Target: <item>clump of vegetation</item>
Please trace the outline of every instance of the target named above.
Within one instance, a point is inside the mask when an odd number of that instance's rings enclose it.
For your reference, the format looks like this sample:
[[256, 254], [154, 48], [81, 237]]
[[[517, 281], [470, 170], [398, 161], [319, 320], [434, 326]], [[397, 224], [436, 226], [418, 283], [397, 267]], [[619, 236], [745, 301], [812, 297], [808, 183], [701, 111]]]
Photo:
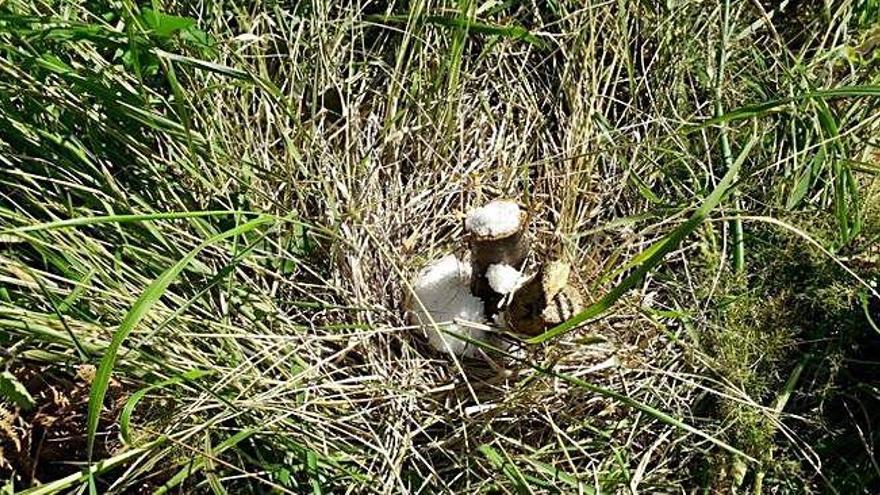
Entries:
[[[132, 493], [464, 492], [569, 493], [746, 489], [860, 492], [877, 491], [878, 317], [878, 131], [877, 2], [543, 2], [297, 1], [286, 3], [8, 0], [0, 5], [0, 369], [0, 491]], [[465, 211], [498, 197], [516, 198], [531, 214], [534, 251], [568, 263], [584, 292], [584, 312], [513, 347], [503, 359], [466, 368], [428, 345], [405, 317], [410, 281], [424, 262], [457, 249]]]
[[[859, 273], [865, 282], [880, 276], [880, 266], [864, 266], [855, 275], [843, 268], [837, 255], [819, 252], [802, 237], [770, 227], [752, 229], [751, 246], [754, 266], [746, 276], [728, 272], [715, 279], [716, 285], [704, 287], [700, 294], [712, 303], [708, 318], [697, 331], [708, 368], [716, 375], [723, 387], [713, 401], [715, 414], [725, 422], [725, 435], [730, 442], [760, 461], [756, 467], [748, 467], [735, 457], [721, 457], [711, 463], [709, 483], [739, 487], [747, 483], [753, 491], [760, 491], [767, 475], [774, 484], [793, 479], [799, 480], [789, 488], [796, 488], [817, 475], [826, 477], [836, 488], [847, 486], [837, 472], [820, 471], [813, 475], [804, 465], [815, 453], [813, 445], [802, 439], [849, 436], [852, 442], [865, 444], [859, 433], [862, 423], [840, 417], [837, 408], [848, 401], [850, 382], [865, 383], [873, 373], [853, 365], [864, 357], [864, 347], [876, 345], [878, 336], [870, 328], [871, 312], [862, 305], [871, 289], [859, 283]], [[867, 468], [850, 489], [872, 486], [878, 474]], [[866, 449], [858, 454], [868, 463], [873, 457], [873, 449], [865, 443]], [[784, 422], [786, 415], [800, 419], [794, 425]], [[809, 230], [824, 232], [821, 221]], [[872, 423], [879, 418], [870, 413], [864, 420]], [[807, 482], [819, 489], [822, 481]], [[876, 235], [869, 226], [864, 234]], [[864, 397], [860, 400], [874, 401], [876, 397]]]

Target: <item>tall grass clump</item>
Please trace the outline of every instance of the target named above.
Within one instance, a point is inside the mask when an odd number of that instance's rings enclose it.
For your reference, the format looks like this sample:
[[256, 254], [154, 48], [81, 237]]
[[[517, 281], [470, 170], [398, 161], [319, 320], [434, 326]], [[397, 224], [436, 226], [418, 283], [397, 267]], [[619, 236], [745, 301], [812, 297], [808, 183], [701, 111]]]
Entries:
[[[570, 493], [714, 491], [872, 493], [880, 482], [874, 446], [877, 439], [880, 247], [880, 111], [880, 7], [873, 1], [767, 3], [689, 0], [662, 2], [295, 1], [288, 3], [7, 0], [0, 10], [0, 491], [15, 493], [374, 493]], [[532, 215], [533, 252], [570, 261], [587, 291], [587, 311], [491, 362], [461, 361], [433, 352], [403, 311], [414, 273], [439, 254], [461, 251], [463, 213], [495, 197], [515, 197]]]

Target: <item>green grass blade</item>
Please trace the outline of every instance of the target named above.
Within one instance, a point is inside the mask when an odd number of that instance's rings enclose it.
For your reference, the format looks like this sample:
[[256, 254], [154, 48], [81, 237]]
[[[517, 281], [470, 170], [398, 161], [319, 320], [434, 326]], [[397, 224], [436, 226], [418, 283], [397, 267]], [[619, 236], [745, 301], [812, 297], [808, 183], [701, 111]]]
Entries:
[[545, 375], [552, 376], [589, 391], [618, 401], [630, 407], [643, 412], [657, 419], [662, 422], [694, 434], [731, 453], [741, 456], [749, 461], [758, 462], [754, 458], [729, 444], [656, 408], [608, 388], [593, 384], [567, 374], [554, 371], [549, 368], [535, 364], [527, 359], [511, 353], [506, 350], [491, 345], [481, 340], [477, 340], [455, 332], [443, 330], [447, 334], [481, 348], [504, 356]]
[[309, 483], [312, 489], [312, 493], [315, 495], [322, 495], [324, 492], [319, 478], [318, 459], [316, 453], [312, 450], [308, 450], [306, 453], [306, 467], [309, 479]]
[[729, 444], [685, 422], [647, 404], [642, 403], [630, 397], [607, 388], [595, 385], [578, 378], [529, 363], [529, 366], [539, 372], [558, 378], [571, 384], [604, 396], [615, 399], [632, 408], [644, 412], [660, 421], [698, 436], [729, 452], [740, 456], [749, 461], [757, 462], [757, 460]]
[[612, 307], [617, 301], [622, 296], [641, 281], [646, 274], [660, 263], [668, 253], [676, 249], [684, 238], [694, 231], [721, 201], [731, 188], [734, 183], [738, 173], [750, 150], [757, 141], [757, 137], [753, 136], [740, 153], [716, 187], [697, 210], [692, 215], [687, 221], [665, 237], [646, 250], [650, 253], [633, 272], [597, 302], [587, 307], [580, 313], [559, 325], [535, 337], [528, 339], [527, 342], [533, 344], [541, 343], [570, 331], [585, 321], [600, 315]]
[[824, 100], [847, 97], [880, 97], [880, 86], [866, 85], [859, 85], [855, 86], [845, 86], [837, 88], [809, 92], [791, 97], [771, 100], [738, 108], [686, 129], [686, 133], [693, 132], [722, 123], [742, 120], [764, 115], [788, 104], [809, 100]]
[[556, 481], [562, 482], [574, 489], [579, 490], [579, 493], [584, 493], [589, 495], [593, 495], [596, 493], [593, 488], [578, 480], [578, 478], [562, 470], [558, 467], [542, 462], [531, 459], [526, 459], [526, 461], [533, 465], [536, 470]]
[[[49, 303], [59, 321], [73, 343], [79, 357], [82, 362], [88, 362], [89, 356], [79, 339], [69, 326], [63, 313], [60, 309], [60, 305], [55, 303], [55, 299], [46, 287], [41, 277], [36, 277], [31, 274], [31, 276], [37, 284], [43, 296]], [[25, 272], [31, 272], [27, 268]]]
[[157, 48], [152, 51], [159, 57], [167, 60], [184, 64], [231, 78], [253, 82], [254, 78], [249, 73], [242, 70], [236, 69], [223, 65], [179, 54], [171, 53]]
[[[154, 491], [154, 495], [164, 495], [182, 483], [188, 478], [205, 467], [207, 461], [204, 457], [200, 457], [176, 473], [171, 479], [158, 489]], [[255, 429], [246, 429], [239, 432], [223, 441], [212, 449], [213, 454], [219, 454], [232, 447], [256, 433]]]
[[[490, 24], [473, 20], [463, 15], [450, 16], [430, 15], [416, 19], [416, 21], [439, 27], [459, 29], [465, 29], [470, 32], [482, 34], [500, 36], [524, 41], [542, 49], [546, 44], [524, 27], [516, 25], [504, 25]], [[368, 16], [367, 20], [382, 23], [402, 25], [407, 25], [412, 19], [406, 15], [390, 15], [386, 16]]]
[[191, 261], [205, 248], [227, 238], [245, 233], [274, 220], [269, 217], [261, 216], [253, 220], [217, 235], [205, 241], [193, 249], [183, 258], [152, 282], [136, 301], [125, 317], [113, 336], [112, 340], [105, 353], [98, 368], [91, 390], [88, 410], [87, 433], [87, 446], [88, 460], [92, 460], [95, 438], [101, 411], [118, 351], [122, 343], [136, 326], [146, 315], [155, 302], [160, 298], [167, 288]]
[[61, 229], [65, 228], [105, 224], [117, 224], [161, 220], [170, 220], [241, 214], [257, 214], [252, 212], [229, 210], [212, 210], [208, 211], [171, 212], [144, 214], [125, 214], [74, 218], [38, 224], [0, 230], [0, 235], [16, 235], [31, 232]]
[[861, 305], [865, 317], [870, 327], [880, 335], [880, 326], [874, 319], [871, 314], [869, 303], [869, 299], [867, 295], [864, 294], [860, 296]]
[[132, 444], [130, 425], [131, 416], [136, 406], [150, 391], [187, 381], [192, 381], [205, 376], [212, 374], [213, 370], [192, 370], [185, 373], [146, 387], [134, 393], [127, 401], [119, 417], [120, 434], [125, 444]]
[[522, 494], [528, 494], [533, 492], [528, 486], [524, 476], [511, 460], [507, 456], [503, 456], [495, 449], [489, 445], [483, 444], [478, 449], [486, 458], [495, 469], [501, 471], [513, 484], [516, 488], [517, 493]]
[[72, 474], [38, 487], [20, 492], [19, 495], [49, 495], [63, 492], [68, 493], [68, 489], [73, 485], [87, 480], [90, 478], [115, 468], [137, 457], [150, 451], [165, 442], [167, 438], [163, 437], [141, 447], [129, 450], [108, 459], [91, 464], [85, 471]]

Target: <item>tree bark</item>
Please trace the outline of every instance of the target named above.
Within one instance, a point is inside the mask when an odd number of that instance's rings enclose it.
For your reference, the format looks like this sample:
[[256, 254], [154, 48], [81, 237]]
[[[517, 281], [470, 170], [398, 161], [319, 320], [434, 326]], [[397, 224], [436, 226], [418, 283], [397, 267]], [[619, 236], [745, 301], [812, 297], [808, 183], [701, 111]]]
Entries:
[[536, 336], [550, 328], [563, 322], [584, 309], [584, 299], [582, 293], [572, 276], [570, 265], [559, 261], [552, 261], [541, 266], [538, 272], [513, 293], [509, 304], [504, 311], [504, 318], [509, 329], [515, 333], [528, 336]]

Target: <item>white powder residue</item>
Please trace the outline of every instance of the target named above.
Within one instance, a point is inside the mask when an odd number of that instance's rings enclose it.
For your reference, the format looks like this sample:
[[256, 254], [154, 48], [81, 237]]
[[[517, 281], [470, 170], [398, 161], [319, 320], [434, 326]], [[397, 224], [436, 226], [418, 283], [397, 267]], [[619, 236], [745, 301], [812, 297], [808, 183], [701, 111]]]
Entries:
[[520, 228], [520, 208], [515, 202], [507, 200], [496, 200], [489, 203], [484, 206], [471, 211], [468, 215], [465, 221], [465, 226], [468, 231], [482, 237], [493, 237], [511, 234]]
[[522, 277], [520, 271], [507, 264], [502, 263], [498, 264], [493, 264], [489, 266], [486, 272], [486, 277], [491, 288], [496, 292], [500, 294], [507, 294], [515, 290], [518, 286]]
[[448, 255], [423, 269], [418, 275], [413, 285], [415, 295], [421, 303], [413, 302], [412, 308], [427, 336], [431, 346], [440, 351], [471, 357], [477, 355], [478, 348], [452, 335], [440, 331], [432, 325], [432, 320], [440, 328], [478, 340], [485, 340], [486, 336], [484, 331], [456, 324], [452, 321], [457, 318], [463, 320], [479, 323], [485, 322], [483, 301], [470, 293], [470, 265], [462, 263], [453, 255]]

